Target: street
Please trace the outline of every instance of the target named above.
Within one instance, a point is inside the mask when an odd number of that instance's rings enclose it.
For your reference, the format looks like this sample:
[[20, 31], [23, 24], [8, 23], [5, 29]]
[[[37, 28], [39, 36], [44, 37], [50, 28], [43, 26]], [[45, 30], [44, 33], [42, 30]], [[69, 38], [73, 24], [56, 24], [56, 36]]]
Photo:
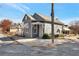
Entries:
[[58, 45], [57, 46], [52, 48], [38, 47], [34, 47], [26, 45], [15, 45], [17, 44], [4, 45], [0, 47], [0, 56], [79, 56], [79, 44], [77, 43], [71, 42], [73, 43], [66, 43]]

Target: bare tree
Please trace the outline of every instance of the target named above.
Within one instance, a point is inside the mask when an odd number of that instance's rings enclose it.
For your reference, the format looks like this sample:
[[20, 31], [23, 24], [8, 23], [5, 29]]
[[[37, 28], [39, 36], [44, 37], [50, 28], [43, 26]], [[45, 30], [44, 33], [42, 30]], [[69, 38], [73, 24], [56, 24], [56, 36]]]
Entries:
[[75, 34], [79, 34], [79, 19], [78, 21], [74, 21], [70, 22], [70, 28], [73, 32]]

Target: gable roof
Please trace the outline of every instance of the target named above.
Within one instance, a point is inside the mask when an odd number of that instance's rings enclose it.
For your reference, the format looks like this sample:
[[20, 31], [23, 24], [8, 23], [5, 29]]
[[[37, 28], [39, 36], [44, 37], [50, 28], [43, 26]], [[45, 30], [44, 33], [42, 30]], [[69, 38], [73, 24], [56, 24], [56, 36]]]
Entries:
[[[40, 19], [36, 18], [36, 19], [38, 19], [39, 21], [44, 21], [44, 22], [51, 22], [51, 16], [47, 16], [42, 14], [37, 14], [36, 12], [33, 16], [35, 15], [38, 15], [39, 17], [44, 18], [40, 20]], [[57, 23], [57, 24], [65, 24], [62, 22], [58, 18], [54, 18], [54, 23]], [[34, 17], [35, 18], [35, 17]]]
[[35, 18], [34, 18], [30, 15], [25, 14], [25, 15], [22, 21], [28, 20], [25, 18], [27, 17], [32, 21], [34, 21], [35, 20], [36, 22]]
[[[46, 22], [51, 23], [51, 18], [52, 17], [41, 14], [39, 14], [35, 13], [34, 15], [25, 15], [23, 19], [23, 20], [27, 20], [24, 18], [27, 16], [31, 21], [40, 22]], [[54, 23], [59, 24], [65, 24], [58, 19], [58, 18], [54, 18]]]

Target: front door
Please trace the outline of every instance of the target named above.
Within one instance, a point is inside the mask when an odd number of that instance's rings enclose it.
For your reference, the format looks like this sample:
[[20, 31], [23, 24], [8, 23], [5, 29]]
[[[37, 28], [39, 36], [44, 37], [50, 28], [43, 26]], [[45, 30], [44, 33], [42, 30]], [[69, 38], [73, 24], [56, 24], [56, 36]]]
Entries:
[[34, 38], [38, 38], [39, 36], [39, 25], [38, 24], [34, 24], [32, 27], [32, 37]]

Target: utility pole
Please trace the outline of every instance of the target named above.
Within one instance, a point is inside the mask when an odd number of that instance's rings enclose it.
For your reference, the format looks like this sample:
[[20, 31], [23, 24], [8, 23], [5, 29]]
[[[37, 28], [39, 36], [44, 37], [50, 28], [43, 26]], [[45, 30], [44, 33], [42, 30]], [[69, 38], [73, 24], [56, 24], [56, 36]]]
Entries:
[[52, 6], [51, 9], [51, 23], [52, 29], [51, 27], [52, 37], [52, 43], [54, 43], [54, 3], [52, 3], [51, 6]]

